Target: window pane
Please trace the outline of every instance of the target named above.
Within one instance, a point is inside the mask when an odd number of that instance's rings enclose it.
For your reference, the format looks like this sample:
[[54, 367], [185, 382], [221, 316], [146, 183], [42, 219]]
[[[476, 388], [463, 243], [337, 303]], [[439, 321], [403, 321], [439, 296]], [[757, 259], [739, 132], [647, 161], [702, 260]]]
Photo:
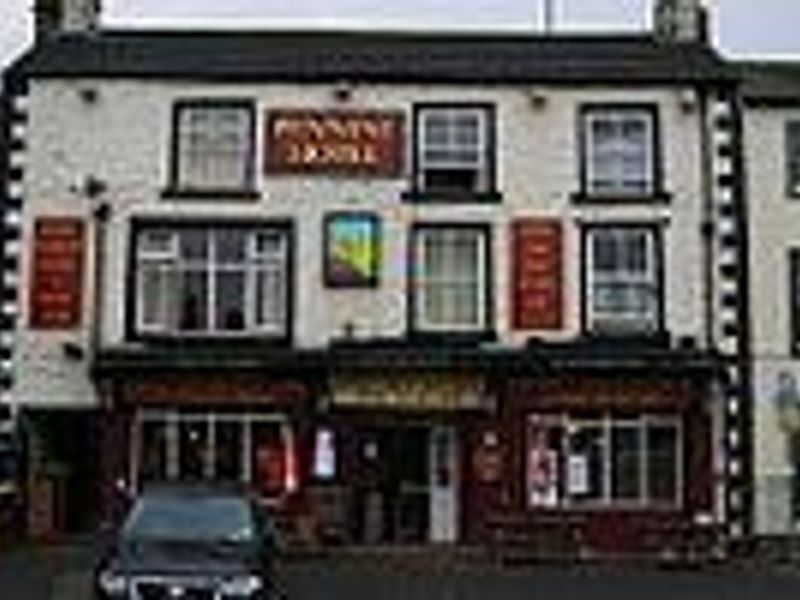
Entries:
[[242, 331], [246, 328], [245, 309], [245, 270], [236, 270], [232, 271], [216, 271], [216, 309], [215, 322], [217, 330], [226, 331]]
[[197, 480], [204, 479], [206, 475], [206, 467], [210, 453], [209, 423], [207, 419], [189, 419], [183, 418], [178, 425], [179, 445], [178, 449], [179, 455], [179, 478], [185, 480]]
[[487, 151], [486, 136], [480, 129], [486, 126], [484, 113], [474, 109], [429, 109], [422, 113], [423, 135], [420, 151], [420, 170], [419, 181], [424, 189], [444, 191], [482, 191], [488, 182], [485, 161]]
[[245, 261], [246, 251], [247, 231], [244, 229], [226, 228], [215, 231], [213, 236], [215, 249], [215, 258], [217, 263], [228, 264], [240, 264]]
[[647, 437], [648, 455], [647, 459], [648, 467], [649, 497], [651, 501], [659, 501], [673, 503], [677, 500], [678, 480], [678, 447], [679, 439], [676, 425], [649, 424], [647, 431]]
[[208, 260], [208, 231], [204, 229], [185, 229], [180, 232], [180, 254], [182, 259], [204, 261]]
[[789, 189], [790, 193], [800, 194], [800, 122], [789, 122], [786, 129], [787, 143], [786, 142], [787, 159], [786, 163]]
[[141, 425], [140, 436], [139, 479], [141, 484], [154, 481], [165, 481], [168, 477], [168, 469], [167, 465], [168, 455], [168, 423], [163, 420], [142, 420]]
[[570, 435], [570, 453], [567, 460], [567, 475], [568, 491], [573, 502], [579, 503], [586, 502], [596, 502], [602, 500], [605, 496], [605, 449], [603, 429], [600, 425], [582, 425], [576, 426]]
[[213, 188], [244, 188], [249, 184], [251, 133], [250, 114], [248, 108], [213, 106], [205, 107], [182, 107], [179, 120], [179, 162], [178, 184], [192, 188], [204, 189]]
[[617, 425], [612, 428], [612, 498], [620, 500], [638, 500], [641, 495], [641, 447], [640, 426]]
[[144, 326], [162, 329], [171, 329], [174, 323], [174, 301], [176, 297], [178, 279], [176, 273], [172, 267], [171, 263], [157, 262], [141, 264], [141, 322]]
[[244, 449], [243, 424], [241, 419], [218, 419], [215, 423], [215, 476], [217, 480], [228, 481], [243, 481]]
[[194, 331], [208, 329], [208, 272], [200, 270], [183, 272], [179, 311], [179, 329], [184, 330]]
[[653, 130], [652, 123], [652, 116], [641, 111], [622, 110], [615, 112], [592, 111], [587, 116], [587, 162], [589, 191], [608, 195], [616, 193], [624, 194], [647, 193], [652, 187], [653, 171], [650, 162]]
[[256, 275], [256, 295], [255, 320], [257, 325], [280, 325], [284, 319], [285, 278], [283, 270], [273, 268], [258, 271]]

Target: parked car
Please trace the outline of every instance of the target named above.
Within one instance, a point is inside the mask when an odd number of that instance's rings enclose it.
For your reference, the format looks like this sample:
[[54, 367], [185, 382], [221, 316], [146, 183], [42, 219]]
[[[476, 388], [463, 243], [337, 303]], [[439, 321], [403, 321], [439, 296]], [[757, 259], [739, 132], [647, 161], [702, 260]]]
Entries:
[[259, 505], [246, 494], [237, 491], [206, 487], [169, 486], [145, 490], [134, 502], [122, 526], [100, 561], [94, 575], [94, 587], [97, 600], [266, 600], [278, 597], [275, 591], [273, 568], [276, 546], [271, 520]]

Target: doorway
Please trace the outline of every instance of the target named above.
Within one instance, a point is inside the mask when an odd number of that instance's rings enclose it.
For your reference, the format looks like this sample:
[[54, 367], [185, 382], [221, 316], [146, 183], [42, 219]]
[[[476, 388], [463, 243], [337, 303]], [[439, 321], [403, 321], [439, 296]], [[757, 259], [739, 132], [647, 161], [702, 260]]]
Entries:
[[381, 543], [394, 544], [451, 543], [458, 540], [458, 459], [456, 429], [448, 426], [404, 425], [400, 426], [371, 428], [362, 432], [359, 447], [359, 474], [356, 487], [357, 539], [363, 543], [372, 544]]

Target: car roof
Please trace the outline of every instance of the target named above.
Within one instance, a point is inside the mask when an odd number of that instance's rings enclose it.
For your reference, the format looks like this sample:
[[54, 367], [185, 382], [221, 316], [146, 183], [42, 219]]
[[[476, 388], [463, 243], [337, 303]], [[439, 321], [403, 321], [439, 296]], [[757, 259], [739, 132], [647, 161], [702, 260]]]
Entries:
[[248, 500], [252, 500], [252, 494], [248, 492], [247, 488], [239, 484], [225, 484], [213, 482], [203, 482], [191, 483], [159, 483], [145, 485], [139, 495], [139, 498], [168, 498], [173, 499], [190, 498], [194, 499], [203, 498], [226, 498]]

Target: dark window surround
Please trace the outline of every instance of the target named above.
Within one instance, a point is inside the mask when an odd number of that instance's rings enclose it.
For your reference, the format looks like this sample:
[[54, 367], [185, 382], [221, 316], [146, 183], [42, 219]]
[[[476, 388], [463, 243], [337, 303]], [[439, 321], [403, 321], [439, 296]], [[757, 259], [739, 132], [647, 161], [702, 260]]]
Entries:
[[[579, 190], [571, 195], [572, 202], [578, 204], [598, 204], [619, 205], [645, 203], [669, 203], [672, 195], [664, 189], [664, 170], [659, 106], [654, 103], [582, 103], [579, 108], [576, 127], [579, 158]], [[588, 178], [588, 160], [586, 143], [587, 137], [586, 118], [589, 113], [596, 111], [625, 111], [627, 110], [648, 112], [652, 119], [652, 153], [653, 165], [651, 193], [643, 195], [637, 194], [596, 194], [589, 189]]]
[[[172, 121], [170, 135], [169, 183], [167, 187], [162, 193], [162, 198], [169, 199], [186, 199], [209, 200], [221, 199], [240, 200], [255, 200], [261, 196], [256, 189], [256, 122], [257, 118], [255, 102], [248, 99], [226, 98], [197, 98], [195, 99], [181, 99], [174, 102], [172, 109]], [[250, 143], [247, 168], [247, 177], [248, 183], [247, 187], [230, 189], [224, 188], [213, 189], [207, 188], [189, 188], [181, 184], [179, 180], [180, 142], [180, 114], [182, 110], [192, 108], [234, 108], [247, 110], [249, 121], [249, 139]]]
[[789, 291], [790, 324], [790, 355], [794, 357], [800, 357], [800, 281], [798, 281], [798, 275], [800, 275], [800, 248], [794, 248], [789, 250], [788, 258], [789, 258], [789, 283], [788, 287]]
[[[497, 336], [494, 323], [495, 318], [493, 268], [493, 232], [491, 223], [462, 221], [446, 222], [419, 221], [413, 223], [408, 231], [407, 254], [407, 289], [406, 296], [408, 337], [436, 342], [448, 341], [457, 344], [462, 342], [468, 344], [484, 341], [494, 341]], [[451, 331], [438, 330], [434, 331], [419, 328], [416, 322], [415, 297], [415, 279], [414, 274], [417, 238], [420, 232], [434, 229], [456, 229], [480, 231], [486, 242], [484, 294], [486, 300], [484, 329], [466, 332], [461, 330]]]
[[[382, 258], [383, 236], [381, 219], [378, 214], [366, 211], [355, 211], [342, 210], [327, 212], [324, 217], [323, 228], [323, 247], [324, 283], [326, 288], [338, 290], [379, 288], [380, 283], [380, 273], [382, 266]], [[340, 217], [354, 217], [367, 219], [371, 221], [376, 233], [376, 238], [373, 243], [374, 259], [373, 270], [375, 275], [363, 285], [345, 285], [334, 282], [332, 278], [331, 258], [328, 252], [331, 222]]]
[[[502, 195], [497, 189], [497, 110], [495, 105], [491, 103], [471, 102], [426, 102], [414, 104], [412, 108], [412, 132], [409, 152], [411, 153], [410, 189], [400, 194], [403, 201], [414, 203], [451, 203], [455, 204], [466, 203], [498, 203], [502, 201]], [[487, 144], [486, 152], [487, 176], [487, 190], [480, 192], [459, 192], [427, 191], [419, 188], [418, 179], [420, 163], [418, 137], [420, 133], [420, 125], [421, 113], [431, 109], [453, 109], [480, 110], [485, 112]]]
[[[800, 154], [800, 119], [788, 119], [785, 124], [784, 130], [785, 144], [784, 142], [785, 155], [783, 163], [786, 171], [785, 181], [787, 197], [793, 199], [800, 199], [800, 156], [794, 157], [793, 154]], [[796, 133], [797, 140], [793, 143], [793, 128]], [[793, 168], [793, 163], [797, 163], [799, 165]]]
[[[295, 256], [297, 243], [293, 221], [289, 219], [253, 219], [230, 217], [212, 218], [194, 218], [151, 216], [141, 216], [131, 218], [128, 235], [128, 249], [125, 300], [125, 337], [127, 341], [143, 341], [155, 343], [179, 345], [194, 341], [210, 344], [219, 343], [228, 346], [245, 345], [253, 342], [262, 343], [266, 341], [282, 345], [290, 345], [293, 338], [294, 322], [294, 307], [296, 272]], [[231, 336], [223, 334], [165, 334], [140, 332], [137, 328], [137, 281], [136, 276], [137, 254], [136, 237], [141, 230], [150, 227], [164, 227], [187, 228], [196, 226], [214, 227], [237, 226], [258, 228], [265, 227], [283, 231], [287, 237], [287, 243], [286, 320], [283, 334], [260, 334]]]
[[[664, 224], [651, 221], [595, 221], [580, 223], [580, 255], [581, 259], [580, 276], [581, 280], [580, 321], [582, 334], [587, 337], [630, 339], [664, 339], [668, 334], [665, 321], [666, 289], [664, 233]], [[653, 232], [654, 237], [657, 283], [659, 291], [656, 324], [656, 328], [651, 332], [639, 332], [599, 330], [592, 329], [589, 325], [589, 310], [588, 303], [590, 299], [588, 286], [589, 254], [589, 246], [588, 241], [590, 232], [599, 229], [647, 229]]]

